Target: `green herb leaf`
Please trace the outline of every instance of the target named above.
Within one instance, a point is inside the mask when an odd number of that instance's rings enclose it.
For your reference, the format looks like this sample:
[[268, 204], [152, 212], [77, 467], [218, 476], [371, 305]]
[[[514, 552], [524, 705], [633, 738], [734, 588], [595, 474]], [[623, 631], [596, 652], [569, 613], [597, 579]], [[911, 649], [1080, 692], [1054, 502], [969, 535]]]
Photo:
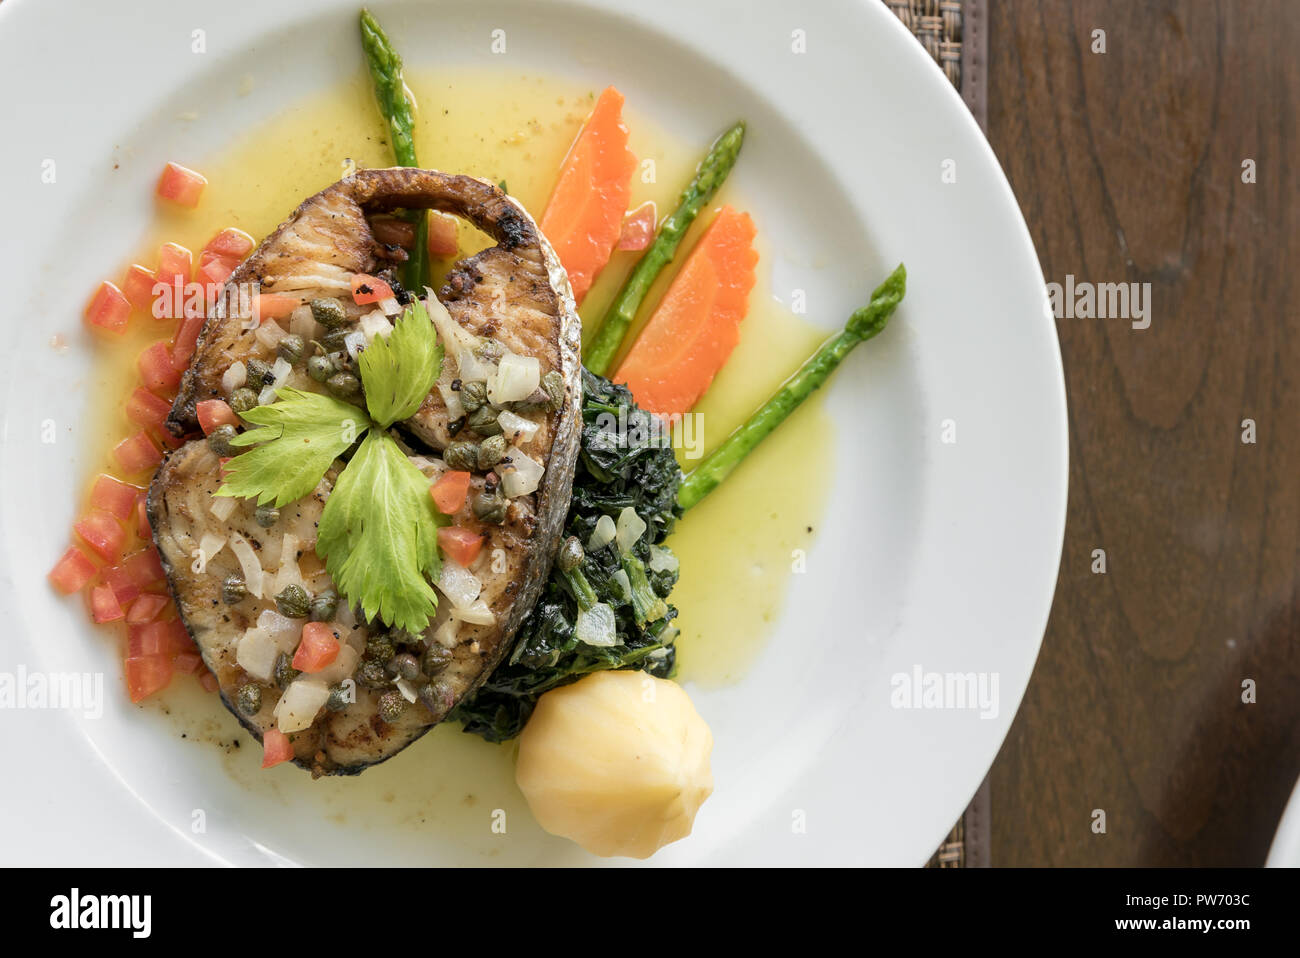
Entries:
[[437, 544], [437, 527], [449, 521], [434, 509], [428, 481], [387, 433], [372, 429], [342, 473], [326, 503], [318, 529], [317, 552], [326, 559], [326, 569], [343, 595], [361, 604], [366, 617], [416, 633], [424, 630], [437, 608], [437, 595], [429, 580], [438, 578], [440, 567]]
[[251, 409], [241, 414], [243, 419], [259, 427], [245, 431], [230, 440], [233, 446], [256, 446], [226, 463], [226, 480], [217, 495], [256, 498], [260, 505], [270, 502], [281, 507], [311, 493], [334, 460], [352, 445], [371, 426], [364, 412], [355, 406], [328, 396], [282, 387], [276, 402]]
[[435, 328], [424, 306], [417, 301], [398, 318], [393, 332], [386, 336], [377, 336], [359, 355], [359, 365], [368, 410], [382, 429], [415, 414], [439, 377], [443, 352], [437, 341]]

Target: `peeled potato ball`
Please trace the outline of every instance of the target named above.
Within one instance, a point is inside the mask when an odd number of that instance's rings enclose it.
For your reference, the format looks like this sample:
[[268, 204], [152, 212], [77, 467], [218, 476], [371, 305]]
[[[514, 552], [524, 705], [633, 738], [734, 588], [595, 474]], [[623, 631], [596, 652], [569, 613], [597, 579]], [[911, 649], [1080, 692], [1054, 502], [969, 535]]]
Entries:
[[697, 810], [713, 791], [710, 757], [713, 736], [681, 686], [639, 671], [601, 671], [544, 694], [520, 736], [516, 780], [538, 822], [547, 832], [571, 839], [595, 855], [647, 858], [661, 847], [690, 834]]

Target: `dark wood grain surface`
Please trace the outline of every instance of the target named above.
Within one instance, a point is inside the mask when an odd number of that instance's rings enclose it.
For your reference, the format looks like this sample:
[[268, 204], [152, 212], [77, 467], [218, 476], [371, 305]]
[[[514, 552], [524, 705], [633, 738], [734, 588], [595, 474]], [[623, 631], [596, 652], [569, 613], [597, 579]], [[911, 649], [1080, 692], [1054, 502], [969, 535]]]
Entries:
[[[1128, 0], [994, 0], [989, 23], [989, 135], [1027, 218], [1047, 281], [1150, 282], [1151, 327], [1139, 330], [1123, 319], [1057, 319], [1068, 391], [1071, 465], [1067, 531], [1054, 609], [1028, 694], [991, 773], [994, 865], [1261, 865], [1300, 768], [1300, 284], [1300, 142], [1300, 3], [1295, 0], [1132, 2]], [[1092, 573], [1095, 549], [1105, 549], [1107, 573]], [[1106, 53], [1093, 53], [1093, 30], [1105, 30]], [[1246, 418], [1256, 422], [1257, 442], [1241, 441]], [[1244, 680], [1257, 686], [1256, 704], [1242, 703]], [[1245, 160], [1255, 160], [1257, 182], [1241, 181]], [[1106, 833], [1093, 832], [1095, 809], [1106, 814]]]

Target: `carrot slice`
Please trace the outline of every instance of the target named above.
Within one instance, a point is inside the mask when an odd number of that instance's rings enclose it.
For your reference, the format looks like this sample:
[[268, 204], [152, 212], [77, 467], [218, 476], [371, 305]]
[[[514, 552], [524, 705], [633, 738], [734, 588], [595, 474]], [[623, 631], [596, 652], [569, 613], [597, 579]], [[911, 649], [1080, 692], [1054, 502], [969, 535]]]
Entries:
[[687, 412], [698, 401], [739, 341], [739, 326], [746, 313], [749, 294], [754, 284], [758, 255], [752, 244], [757, 232], [750, 216], [725, 205], [689, 256], [613, 378], [615, 382], [627, 383], [639, 405], [666, 417]]
[[636, 166], [636, 157], [627, 146], [628, 131], [620, 113], [625, 97], [611, 85], [602, 92], [592, 113], [566, 156], [557, 182], [541, 220], [540, 228], [551, 243], [569, 275], [576, 302], [581, 302], [598, 274], [608, 261], [621, 232], [622, 220], [630, 195], [630, 181]]

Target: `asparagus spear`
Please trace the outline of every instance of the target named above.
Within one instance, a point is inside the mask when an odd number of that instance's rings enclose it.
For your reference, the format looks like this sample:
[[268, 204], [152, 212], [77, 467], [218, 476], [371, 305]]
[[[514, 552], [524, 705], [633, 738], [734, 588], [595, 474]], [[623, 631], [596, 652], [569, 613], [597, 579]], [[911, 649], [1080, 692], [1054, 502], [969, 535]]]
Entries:
[[688, 510], [700, 501], [730, 474], [741, 461], [809, 396], [826, 381], [837, 366], [854, 347], [880, 333], [906, 292], [906, 271], [901, 263], [874, 292], [869, 303], [853, 313], [843, 330], [823, 343], [780, 389], [686, 476], [678, 491], [677, 502], [683, 510]]
[[[395, 158], [398, 166], [419, 167], [413, 139], [414, 117], [403, 80], [403, 61], [370, 11], [363, 8], [360, 15], [360, 26], [363, 46], [380, 109], [388, 123]], [[428, 216], [426, 210], [411, 211], [410, 217], [416, 226], [415, 247], [406, 268], [406, 287], [418, 293], [428, 282], [427, 244]]]
[[735, 124], [716, 140], [697, 168], [696, 174], [680, 195], [677, 208], [662, 223], [653, 242], [636, 265], [606, 313], [583, 363], [594, 373], [604, 375], [618, 351], [639, 307], [659, 273], [673, 258], [683, 236], [703, 207], [710, 201], [733, 167], [744, 139], [745, 125], [743, 121]]

